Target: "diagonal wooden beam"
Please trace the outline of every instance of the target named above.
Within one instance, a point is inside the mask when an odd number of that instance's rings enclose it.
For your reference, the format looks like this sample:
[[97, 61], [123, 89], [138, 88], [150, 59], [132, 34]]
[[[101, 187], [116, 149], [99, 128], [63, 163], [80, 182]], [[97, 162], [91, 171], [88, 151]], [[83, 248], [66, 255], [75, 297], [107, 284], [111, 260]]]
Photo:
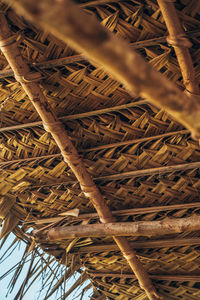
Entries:
[[[72, 170], [80, 184], [80, 186], [85, 195], [90, 199], [97, 211], [100, 219], [104, 223], [116, 221], [111, 212], [99, 190], [84, 165], [82, 159], [81, 159], [67, 134], [63, 125], [53, 112], [38, 83], [37, 82], [40, 78], [37, 73], [32, 73], [21, 55], [14, 37], [9, 27], [5, 16], [1, 13], [0, 18], [0, 47], [15, 75], [16, 80], [19, 82], [31, 101], [42, 120], [45, 129], [51, 133], [58, 146], [65, 161]], [[135, 274], [136, 275], [140, 285], [145, 291], [150, 300], [160, 299], [146, 271], [127, 240], [123, 237], [113, 237], [113, 238]]]
[[70, 226], [64, 226], [51, 228], [48, 232], [48, 238], [52, 241], [64, 239], [70, 239], [86, 237], [94, 237], [117, 236], [147, 236], [151, 237], [184, 232], [189, 232], [196, 231], [200, 230], [200, 216], [194, 215], [190, 217], [177, 219], [173, 218], [166, 218], [162, 220], [156, 221], [146, 221], [115, 223], [98, 224]]
[[[14, 6], [20, 14], [39, 25], [44, 29], [49, 31], [62, 40], [68, 43], [78, 51], [82, 53], [100, 65], [116, 79], [123, 83], [131, 93], [140, 95], [161, 108], [166, 110], [170, 114], [178, 121], [188, 128], [192, 133], [193, 137], [200, 139], [200, 104], [196, 96], [190, 97], [182, 92], [172, 83], [159, 73], [154, 70], [150, 64], [145, 63], [141, 56], [133, 51], [125, 41], [120, 40], [113, 34], [100, 25], [94, 18], [82, 10], [70, 0], [59, 0], [61, 1], [49, 0], [34, 1], [30, 0], [5, 0], [3, 1]], [[48, 9], [51, 5], [51, 10]]]
[[115, 2], [123, 2], [123, 0], [93, 0], [95, 1], [90, 1], [88, 4], [88, 2], [80, 4], [80, 7], [84, 8], [89, 7], [95, 6], [98, 5], [103, 5]]
[[167, 39], [168, 43], [170, 43], [174, 48], [183, 78], [183, 81], [187, 91], [193, 94], [199, 95], [199, 88], [198, 83], [195, 77], [195, 73], [190, 53], [188, 47], [189, 49], [192, 45], [188, 39], [183, 29], [174, 4], [175, 1], [171, 0], [157, 0], [169, 33], [169, 37]]

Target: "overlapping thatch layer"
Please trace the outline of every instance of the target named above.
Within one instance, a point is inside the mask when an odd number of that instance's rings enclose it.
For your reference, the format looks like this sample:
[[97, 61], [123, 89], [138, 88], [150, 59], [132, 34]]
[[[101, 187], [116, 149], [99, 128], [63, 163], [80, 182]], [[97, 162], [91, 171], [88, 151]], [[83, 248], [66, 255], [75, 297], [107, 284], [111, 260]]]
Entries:
[[[84, 165], [98, 187], [106, 203], [118, 222], [157, 221], [169, 218], [176, 219], [199, 215], [200, 209], [199, 199], [200, 179], [199, 173], [200, 161], [199, 143], [191, 138], [189, 131], [164, 111], [157, 108], [146, 99], [130, 96], [124, 86], [115, 80], [99, 66], [80, 55], [54, 36], [17, 15], [13, 9], [2, 3], [1, 8], [17, 41], [18, 47], [24, 60], [37, 75], [41, 89], [56, 116], [60, 119], [71, 141], [79, 153]], [[60, 288], [64, 281], [78, 271], [81, 275], [72, 288], [63, 293], [62, 299], [68, 297], [78, 285], [90, 278], [91, 282], [85, 289], [93, 287], [93, 299], [147, 299], [146, 293], [139, 285], [136, 277], [111, 236], [87, 237], [52, 241], [48, 240], [48, 230], [53, 227], [98, 224], [100, 221], [91, 201], [80, 188], [79, 182], [67, 163], [63, 159], [58, 146], [50, 133], [45, 131], [38, 114], [22, 87], [15, 79], [6, 59], [1, 52], [0, 61], [0, 120], [1, 124], [0, 133], [0, 211], [2, 227], [1, 234], [3, 241], [11, 230], [19, 238], [27, 243], [26, 253], [32, 252], [34, 258], [40, 249], [56, 258], [58, 265], [65, 264], [70, 268], [58, 277], [51, 293]], [[181, 91], [185, 89], [174, 49], [166, 38], [168, 34], [164, 20], [157, 2], [149, 0], [113, 1], [75, 1], [88, 13], [96, 16], [103, 26], [119, 37], [126, 40], [132, 48], [136, 50], [157, 70], [178, 86]], [[128, 236], [127, 239], [132, 249], [136, 250], [139, 259], [160, 296], [164, 299], [200, 299], [200, 263], [199, 259], [200, 241], [199, 231], [184, 231], [176, 234], [149, 236]], [[200, 51], [199, 47], [200, 29], [200, 8], [196, 1], [179, 0], [175, 5], [182, 29], [192, 44], [189, 51], [194, 68], [196, 91], [187, 81], [187, 88], [191, 93], [198, 92], [197, 84], [200, 78]], [[30, 271], [26, 277], [33, 278], [39, 274]], [[57, 277], [52, 270], [50, 280]], [[46, 260], [47, 269], [52, 258]], [[35, 78], [23, 78], [29, 82]], [[172, 44], [177, 51], [174, 39]], [[34, 234], [29, 232], [34, 229]]]

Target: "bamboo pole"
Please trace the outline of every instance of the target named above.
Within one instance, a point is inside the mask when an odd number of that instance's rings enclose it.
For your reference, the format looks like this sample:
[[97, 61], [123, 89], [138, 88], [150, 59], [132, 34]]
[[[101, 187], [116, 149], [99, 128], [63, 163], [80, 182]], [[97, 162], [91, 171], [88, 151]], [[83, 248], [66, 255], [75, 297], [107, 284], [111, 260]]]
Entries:
[[[66, 132], [65, 128], [53, 112], [38, 83], [37, 82], [40, 78], [37, 73], [32, 73], [30, 69], [23, 59], [17, 46], [14, 35], [12, 33], [9, 27], [5, 16], [1, 13], [0, 18], [0, 47], [14, 73], [16, 80], [21, 83], [24, 90], [40, 116], [43, 122], [44, 128], [51, 133], [58, 146], [65, 161], [72, 170], [80, 184], [80, 186], [86, 197], [88, 197], [93, 204], [98, 213], [100, 219], [102, 223], [111, 222], [115, 222], [115, 219], [96, 185], [93, 181], [92, 178], [85, 167], [82, 161]], [[131, 268], [135, 274], [138, 280], [140, 285], [145, 291], [150, 300], [160, 299], [147, 273], [127, 240], [122, 237], [113, 237], [113, 238], [127, 260]]]
[[188, 48], [192, 46], [191, 42], [188, 39], [181, 25], [176, 9], [174, 5], [173, 0], [157, 0], [169, 33], [169, 37], [167, 39], [168, 43], [170, 43], [174, 48], [183, 78], [183, 81], [187, 91], [193, 94], [199, 95], [199, 88], [198, 83], [196, 79], [193, 65], [190, 53]]
[[157, 236], [186, 232], [191, 231], [189, 232], [200, 230], [200, 216], [195, 215], [190, 217], [177, 219], [167, 218], [163, 220], [157, 221], [146, 221], [117, 223], [95, 224], [71, 226], [66, 226], [51, 228], [48, 232], [48, 236], [49, 240], [53, 241], [63, 239], [69, 239], [87, 237], [93, 237], [118, 236], [150, 236], [148, 237]]
[[145, 63], [141, 56], [132, 50], [125, 41], [120, 40], [113, 34], [101, 26], [94, 18], [83, 11], [70, 0], [62, 0], [58, 1], [52, 0], [43, 0], [39, 1], [25, 0], [4, 0], [4, 2], [13, 5], [20, 14], [39, 25], [44, 29], [49, 31], [62, 40], [68, 43], [77, 50], [104, 67], [105, 71], [107, 71], [116, 79], [123, 83], [132, 94], [136, 94], [148, 99], [148, 100], [169, 113], [178, 121], [188, 128], [191, 132], [193, 137], [200, 139], [200, 104], [196, 96], [190, 97], [185, 93], [181, 92], [176, 86], [159, 73], [154, 70], [150, 64]]

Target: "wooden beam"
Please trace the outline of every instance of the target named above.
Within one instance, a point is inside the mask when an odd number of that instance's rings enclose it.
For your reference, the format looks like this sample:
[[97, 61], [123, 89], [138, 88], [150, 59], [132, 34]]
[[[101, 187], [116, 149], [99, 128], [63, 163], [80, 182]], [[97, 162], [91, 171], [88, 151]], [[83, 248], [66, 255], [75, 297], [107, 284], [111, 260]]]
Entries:
[[[17, 9], [20, 14], [39, 25], [44, 29], [50, 32], [74, 48], [88, 57], [101, 66], [116, 79], [123, 83], [132, 94], [146, 98], [151, 102], [161, 108], [166, 110], [170, 114], [178, 121], [188, 128], [196, 139], [200, 139], [200, 104], [197, 97], [190, 97], [179, 90], [173, 83], [169, 81], [161, 74], [155, 71], [151, 65], [146, 63], [139, 54], [135, 53], [128, 45], [125, 41], [119, 39], [113, 34], [100, 25], [94, 18], [82, 10], [70, 0], [61, 1], [47, 0], [36, 1], [28, 0], [17, 0], [13, 2], [12, 0], [4, 0], [4, 2], [12, 5]], [[51, 10], [48, 9], [51, 5]]]
[[103, 5], [116, 2], [123, 2], [123, 0], [95, 0], [93, 1], [88, 2], [84, 3], [81, 3], [80, 6], [81, 7], [83, 8], [96, 6], [97, 5]]
[[[131, 48], [136, 49], [145, 48], [149, 46], [152, 46], [157, 45], [161, 43], [168, 43], [167, 36], [163, 36], [161, 37], [150, 39], [144, 40], [132, 43], [129, 44]], [[198, 29], [196, 30], [188, 31], [184, 32], [187, 37], [189, 38], [198, 37], [200, 35], [200, 31]]]
[[177, 219], [171, 218], [167, 218], [162, 220], [156, 221], [145, 221], [117, 223], [95, 224], [71, 226], [66, 226], [51, 228], [48, 232], [48, 239], [52, 241], [65, 239], [69, 239], [87, 237], [94, 237], [117, 236], [158, 236], [177, 233], [197, 231], [200, 230], [200, 216], [195, 215], [190, 217]]
[[198, 82], [195, 77], [195, 73], [190, 53], [188, 48], [192, 47], [192, 43], [188, 39], [183, 29], [174, 4], [173, 1], [165, 0], [157, 0], [169, 33], [169, 37], [167, 39], [168, 43], [170, 43], [174, 48], [183, 78], [183, 81], [187, 91], [195, 95], [199, 95], [199, 89]]
[[147, 136], [131, 140], [122, 141], [122, 142], [111, 143], [106, 145], [102, 145], [85, 149], [79, 151], [84, 152], [88, 152], [100, 150], [106, 149], [119, 147], [122, 146], [127, 146], [132, 144], [146, 142], [158, 139], [160, 139], [171, 136], [187, 134], [190, 132], [187, 130], [178, 130], [180, 131], [168, 132], [153, 136]]
[[[0, 47], [14, 73], [16, 80], [20, 83], [42, 120], [44, 128], [51, 133], [60, 150], [65, 162], [67, 163], [76, 177], [85, 196], [89, 198], [91, 202], [97, 211], [100, 219], [104, 223], [116, 221], [111, 212], [98, 188], [94, 182], [91, 176], [88, 172], [83, 162], [76, 149], [73, 145], [63, 125], [54, 113], [50, 105], [42, 92], [41, 88], [37, 82], [41, 77], [36, 73], [32, 73], [29, 67], [24, 60], [20, 52], [15, 39], [8, 25], [5, 15], [1, 13], [0, 16]], [[147, 273], [143, 267], [135, 252], [131, 247], [127, 239], [123, 237], [112, 237], [118, 246], [134, 273], [137, 277], [139, 284], [145, 291], [150, 300], [160, 299]]]

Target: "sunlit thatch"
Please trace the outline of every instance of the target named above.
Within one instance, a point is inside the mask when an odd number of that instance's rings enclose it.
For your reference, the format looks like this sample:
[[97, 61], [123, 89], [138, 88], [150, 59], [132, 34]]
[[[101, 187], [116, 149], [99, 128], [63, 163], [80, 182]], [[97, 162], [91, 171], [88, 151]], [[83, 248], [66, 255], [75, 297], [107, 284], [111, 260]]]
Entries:
[[[1, 8], [18, 43], [18, 47], [25, 63], [30, 66], [31, 71], [37, 72], [37, 78], [27, 77], [24, 85], [38, 81], [42, 92], [51, 107], [53, 114], [59, 118], [61, 126], [70, 140], [77, 150], [85, 167], [98, 187], [108, 209], [107, 218], [112, 210], [115, 222], [158, 221], [167, 218], [183, 218], [199, 214], [200, 154], [198, 141], [192, 139], [189, 131], [174, 118], [139, 96], [132, 97], [123, 85], [111, 77], [102, 67], [78, 54], [62, 41], [16, 14], [15, 10], [2, 1]], [[14, 275], [14, 282], [22, 268], [28, 253], [33, 263], [22, 287], [15, 299], [20, 299], [20, 293], [25, 293], [25, 286], [44, 272], [47, 282], [56, 278], [56, 284], [49, 287], [48, 296], [60, 288], [68, 278], [77, 272], [81, 274], [70, 290], [63, 291], [62, 299], [66, 299], [76, 288], [88, 279], [92, 282], [87, 285], [83, 292], [92, 287], [93, 291], [92, 299], [147, 299], [148, 287], [146, 292], [141, 288], [126, 259], [110, 236], [82, 237], [52, 241], [48, 240], [48, 231], [53, 227], [83, 225], [100, 223], [99, 216], [95, 210], [91, 199], [93, 191], [84, 190], [83, 182], [81, 191], [79, 183], [72, 170], [64, 152], [61, 142], [44, 129], [40, 117], [20, 84], [13, 75], [5, 56], [1, 52], [0, 61], [0, 123], [0, 163], [1, 167], [0, 194], [1, 237], [3, 242], [11, 231], [16, 235], [16, 241], [23, 240], [27, 245], [23, 260]], [[149, 0], [115, 1], [76, 1], [86, 12], [95, 16], [108, 29], [114, 34], [129, 43], [131, 47], [142, 55], [154, 68], [165, 76], [181, 90], [181, 96], [186, 85], [190, 99], [195, 92], [195, 99], [198, 103], [198, 84], [200, 77], [200, 52], [199, 48], [200, 28], [200, 7], [195, 0], [179, 0], [175, 5], [182, 29], [193, 44], [189, 51], [194, 67], [192, 78], [182, 80], [182, 73], [173, 48], [175, 42], [169, 39], [163, 16], [157, 2]], [[164, 299], [200, 299], [200, 273], [199, 250], [200, 240], [198, 231], [184, 231], [176, 234], [149, 236], [127, 236], [128, 241], [148, 275], [160, 297]], [[38, 254], [43, 262], [43, 267], [38, 269], [34, 262]], [[46, 122], [46, 129], [55, 129], [51, 123]], [[61, 146], [63, 155], [68, 163], [64, 162], [57, 143]], [[103, 212], [96, 201], [97, 212]], [[101, 214], [101, 221], [106, 222], [106, 217]], [[72, 164], [77, 165], [75, 159]]]

